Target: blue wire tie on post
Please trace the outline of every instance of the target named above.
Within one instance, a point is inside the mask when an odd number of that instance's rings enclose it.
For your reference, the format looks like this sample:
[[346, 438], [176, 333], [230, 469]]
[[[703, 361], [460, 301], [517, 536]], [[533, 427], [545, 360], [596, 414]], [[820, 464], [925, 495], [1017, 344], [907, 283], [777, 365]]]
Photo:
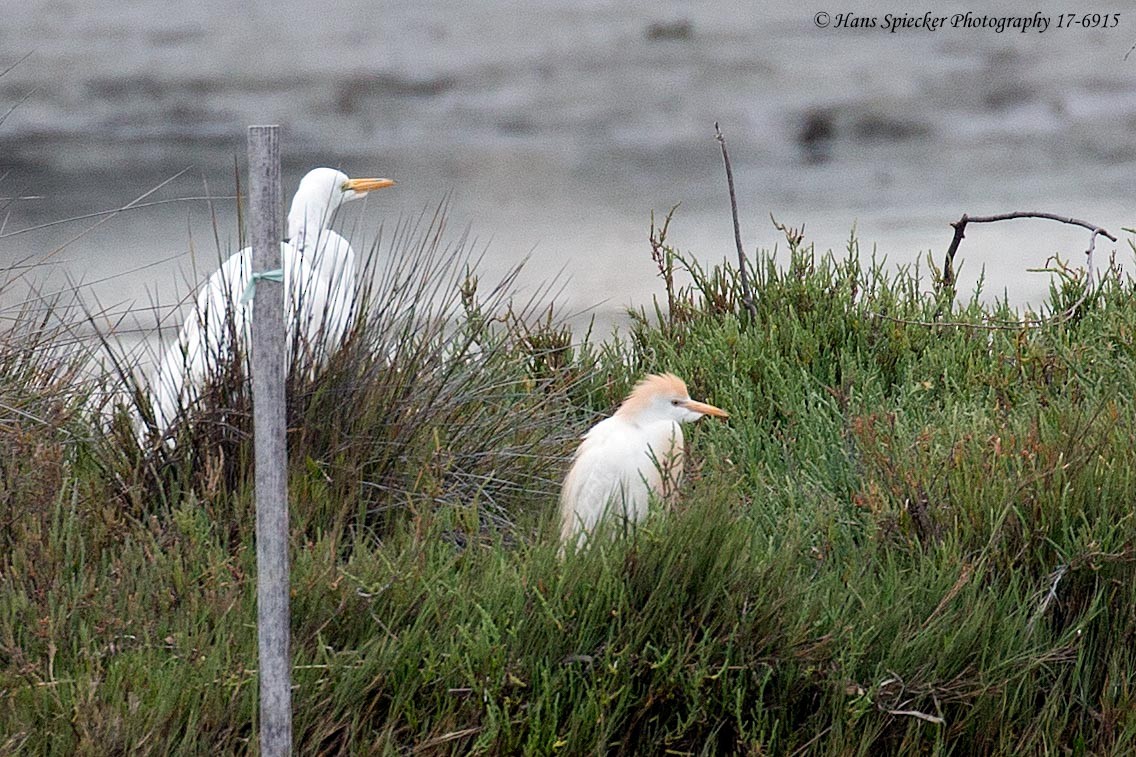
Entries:
[[254, 272], [240, 299], [240, 304], [245, 304], [255, 296], [255, 292], [258, 281], [265, 280], [282, 283], [284, 278], [284, 273], [282, 268], [261, 272]]

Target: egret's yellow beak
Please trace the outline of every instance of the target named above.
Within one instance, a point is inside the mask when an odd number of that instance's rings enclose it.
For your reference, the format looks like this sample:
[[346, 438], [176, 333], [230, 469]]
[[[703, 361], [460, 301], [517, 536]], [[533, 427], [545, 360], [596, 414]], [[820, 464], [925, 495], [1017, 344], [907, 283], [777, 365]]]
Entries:
[[684, 407], [692, 411], [707, 415], [723, 418], [728, 418], [729, 414], [725, 411], [712, 405], [692, 400], [686, 400], [683, 404]]
[[396, 183], [392, 180], [384, 178], [352, 178], [343, 183], [344, 189], [353, 191], [362, 194], [372, 191], [392, 186]]

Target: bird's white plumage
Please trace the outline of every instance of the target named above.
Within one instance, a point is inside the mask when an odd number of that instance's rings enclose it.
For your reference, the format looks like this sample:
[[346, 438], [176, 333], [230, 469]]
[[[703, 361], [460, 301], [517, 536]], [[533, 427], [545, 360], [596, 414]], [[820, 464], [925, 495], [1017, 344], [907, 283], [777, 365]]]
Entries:
[[573, 464], [562, 490], [562, 539], [568, 540], [581, 531], [590, 533], [602, 517], [609, 516], [637, 523], [646, 516], [651, 492], [664, 494], [667, 479], [673, 484], [680, 469], [684, 443], [681, 427], [675, 421], [658, 421], [644, 427], [637, 427], [620, 417], [610, 417], [600, 422], [586, 434], [576, 454]]
[[715, 407], [691, 400], [682, 380], [670, 374], [650, 375], [638, 384], [613, 416], [598, 423], [585, 434], [562, 488], [560, 504], [561, 540], [566, 543], [592, 531], [600, 520], [608, 516], [634, 523], [646, 517], [652, 493], [665, 499], [673, 492], [681, 475], [685, 441], [680, 423], [696, 420], [706, 414], [726, 417], [725, 412]]
[[[281, 259], [284, 276], [286, 326], [289, 349], [298, 348], [310, 354], [309, 366], [336, 350], [356, 314], [356, 255], [348, 242], [328, 227], [337, 209], [345, 202], [394, 183], [385, 179], [351, 179], [344, 173], [329, 168], [317, 168], [304, 175], [288, 214], [287, 240], [281, 246]], [[192, 406], [205, 380], [232, 355], [234, 338], [247, 345], [252, 302], [240, 302], [252, 275], [252, 248], [244, 248], [224, 262], [202, 288], [174, 343], [168, 346], [159, 363], [151, 383], [153, 417], [158, 431], [164, 434], [182, 409]], [[145, 436], [145, 426], [139, 423], [139, 436]]]

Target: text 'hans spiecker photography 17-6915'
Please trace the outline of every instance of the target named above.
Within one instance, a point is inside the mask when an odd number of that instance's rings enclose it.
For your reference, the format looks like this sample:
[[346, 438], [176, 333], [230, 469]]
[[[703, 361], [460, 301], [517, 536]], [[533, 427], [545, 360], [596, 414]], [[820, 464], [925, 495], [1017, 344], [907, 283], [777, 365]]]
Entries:
[[1061, 29], [1110, 29], [1119, 26], [1121, 14], [1116, 12], [1108, 13], [1091, 12], [1067, 13], [1048, 15], [1038, 12], [1028, 15], [989, 15], [970, 11], [948, 15], [937, 15], [929, 11], [919, 14], [887, 14], [880, 16], [841, 12], [831, 14], [825, 11], [818, 11], [814, 16], [814, 23], [818, 28], [849, 29], [873, 29], [893, 33], [904, 31], [986, 30], [1001, 34], [1005, 32], [1038, 33]]

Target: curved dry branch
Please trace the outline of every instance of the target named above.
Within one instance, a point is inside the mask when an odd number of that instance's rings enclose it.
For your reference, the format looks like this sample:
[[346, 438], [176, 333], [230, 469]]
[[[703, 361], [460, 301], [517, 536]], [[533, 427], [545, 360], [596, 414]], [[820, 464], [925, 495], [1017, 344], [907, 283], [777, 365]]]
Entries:
[[1009, 213], [986, 216], [970, 216], [964, 213], [959, 220], [950, 224], [954, 229], [954, 235], [946, 254], [943, 267], [941, 284], [944, 288], [952, 286], [954, 282], [953, 260], [960, 244], [965, 235], [965, 229], [968, 223], [989, 223], [1007, 220], [1032, 218], [1056, 221], [1062, 223], [1079, 226], [1090, 230], [1091, 235], [1089, 248], [1086, 253], [1088, 257], [1087, 263], [1090, 267], [1089, 282], [1092, 282], [1092, 255], [1095, 245], [1095, 239], [1098, 234], [1103, 235], [1115, 243], [1118, 239], [1102, 227], [1079, 219], [1048, 213], [1028, 211], [1017, 211]]

